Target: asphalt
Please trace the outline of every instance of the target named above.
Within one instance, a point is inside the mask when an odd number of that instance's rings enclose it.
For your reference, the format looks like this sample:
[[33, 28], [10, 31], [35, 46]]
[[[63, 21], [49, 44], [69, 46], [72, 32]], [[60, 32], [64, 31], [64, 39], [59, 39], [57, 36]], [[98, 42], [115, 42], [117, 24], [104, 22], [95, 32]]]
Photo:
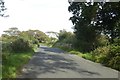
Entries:
[[32, 58], [29, 62], [29, 63], [24, 66], [21, 71], [21, 74], [17, 76], [19, 77], [17, 78], [118, 78], [118, 71], [115, 70], [107, 67], [102, 66], [101, 64], [92, 62], [93, 61], [86, 60], [76, 55], [69, 54], [65, 52], [64, 51], [57, 48], [50, 48], [45, 46], [41, 46], [43, 47], [40, 47]]

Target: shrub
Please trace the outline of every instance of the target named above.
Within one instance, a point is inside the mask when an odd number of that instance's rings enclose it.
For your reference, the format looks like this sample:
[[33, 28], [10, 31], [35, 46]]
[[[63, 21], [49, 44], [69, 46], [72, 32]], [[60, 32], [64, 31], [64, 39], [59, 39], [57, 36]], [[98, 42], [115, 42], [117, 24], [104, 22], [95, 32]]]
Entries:
[[32, 45], [27, 41], [21, 38], [20, 38], [16, 39], [16, 40], [12, 42], [11, 47], [13, 52], [25, 52], [33, 50], [32, 49]]
[[12, 50], [11, 46], [10, 48], [11, 43], [7, 42], [2, 42], [2, 52], [11, 52]]
[[94, 56], [96, 62], [99, 62], [105, 65], [115, 69], [120, 70], [120, 66], [119, 68], [120, 64], [120, 46], [110, 45], [108, 46], [100, 47], [94, 50], [92, 53]]
[[111, 45], [113, 46], [110, 47], [110, 51], [109, 54], [108, 54], [105, 56], [109, 58], [108, 65], [109, 66], [120, 71], [120, 46]]
[[107, 62], [104, 60], [106, 58], [106, 54], [110, 53], [109, 52], [109, 46], [103, 46], [105, 47], [100, 47], [96, 49], [92, 52], [95, 60], [96, 62], [103, 63], [103, 64]]
[[111, 44], [109, 42], [109, 38], [105, 35], [99, 35], [96, 37], [95, 46], [95, 47], [99, 47], [108, 46], [106, 45]]
[[114, 45], [119, 45], [120, 47], [120, 38], [115, 38], [114, 41]]

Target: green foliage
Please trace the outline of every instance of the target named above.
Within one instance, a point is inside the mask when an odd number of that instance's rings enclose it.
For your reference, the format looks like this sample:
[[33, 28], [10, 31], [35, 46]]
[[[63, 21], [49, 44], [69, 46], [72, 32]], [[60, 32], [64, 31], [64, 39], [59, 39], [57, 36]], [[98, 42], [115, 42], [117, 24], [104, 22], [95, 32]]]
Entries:
[[58, 47], [63, 49], [64, 50], [68, 50], [68, 51], [75, 48], [76, 44], [76, 39], [74, 34], [70, 32], [64, 31], [66, 30], [61, 30], [58, 36], [58, 41], [52, 46], [54, 47]]
[[113, 45], [114, 44], [115, 45], [119, 45], [120, 47], [120, 38], [115, 38], [114, 41]]
[[92, 54], [90, 53], [84, 53], [83, 55], [82, 53], [82, 58], [84, 58], [88, 60], [94, 61], [94, 58]]
[[[38, 30], [32, 30], [20, 32], [19, 31], [17, 28], [10, 28], [9, 30], [5, 31], [5, 34], [2, 34], [2, 52], [3, 50], [2, 55], [2, 77], [5, 78], [16, 78], [16, 76], [19, 72], [22, 66], [28, 62], [28, 61], [31, 57], [34, 52], [38, 46], [40, 41], [39, 39], [43, 39], [41, 40], [44, 41], [45, 41], [47, 37], [46, 38], [46, 35]], [[45, 38], [42, 37], [44, 37], [45, 35]], [[38, 37], [39, 34], [39, 38]]]
[[88, 52], [93, 50], [93, 44], [90, 42], [83, 41], [79, 40], [78, 45], [79, 43], [79, 48], [78, 46], [79, 51], [84, 52]]
[[29, 42], [21, 38], [20, 38], [16, 39], [16, 40], [12, 42], [10, 46], [11, 46], [13, 52], [26, 52], [32, 50], [32, 45], [29, 44]]
[[93, 55], [89, 53], [82, 53], [78, 51], [74, 50], [69, 51], [70, 54], [74, 54], [79, 56], [88, 60], [90, 60], [94, 61]]
[[[120, 6], [119, 4], [120, 2], [116, 3], [92, 3], [94, 4], [79, 2], [70, 2], [69, 1], [70, 5], [68, 8], [69, 12], [72, 12], [73, 16], [71, 17], [70, 18], [70, 19], [74, 25], [74, 29], [75, 35], [78, 40], [77, 39], [78, 45], [76, 46], [78, 46], [80, 51], [84, 52], [88, 52], [93, 50], [97, 47], [107, 45], [109, 42], [110, 41], [110, 43], [112, 43], [115, 41], [112, 39], [119, 38], [120, 36]], [[106, 39], [103, 36], [101, 37], [98, 36], [102, 34], [105, 34], [103, 35], [108, 36], [108, 39]], [[98, 37], [100, 38], [98, 39], [97, 39]], [[106, 40], [110, 40], [109, 41], [108, 41]], [[103, 41], [100, 41], [101, 40]]]
[[13, 27], [11, 28], [7, 29], [9, 30], [4, 31], [7, 35], [12, 36], [18, 36], [20, 32], [17, 27]]
[[62, 41], [66, 43], [71, 43], [72, 37], [73, 39], [74, 34], [70, 33], [72, 32], [67, 32], [67, 31], [63, 29], [62, 31], [61, 29], [58, 37], [59, 41]]
[[56, 47], [66, 51], [70, 51], [71, 50], [71, 46], [69, 44], [65, 44], [58, 42], [56, 43], [51, 47]]
[[76, 43], [77, 43], [76, 45], [78, 50], [84, 52], [88, 52], [92, 51], [91, 53], [82, 55], [83, 58], [85, 58], [98, 62], [115, 69], [120, 70], [120, 34], [120, 2], [116, 3], [101, 3], [101, 2], [90, 4], [92, 3], [74, 2], [69, 2], [70, 6], [68, 8], [69, 12], [72, 12], [73, 16], [69, 18], [72, 22], [74, 26], [75, 37], [77, 38]]
[[28, 61], [31, 57], [33, 52], [28, 52], [26, 53], [22, 53], [18, 54], [14, 53], [3, 53], [2, 56], [2, 60], [3, 58], [2, 63], [2, 78], [16, 78], [16, 77], [19, 72], [19, 71], [24, 64], [28, 62]]
[[100, 31], [106, 35], [109, 35], [110, 37], [110, 42], [113, 43], [114, 41], [113, 40], [117, 37], [119, 37], [120, 39], [120, 27], [119, 29], [120, 21], [120, 2], [115, 2], [117, 3], [106, 3], [101, 5], [102, 9], [99, 9], [99, 10], [96, 17], [97, 19], [96, 29]]
[[57, 40], [57, 38], [51, 37], [50, 37], [48, 42], [46, 43], [50, 46], [54, 46], [52, 45], [55, 44]]
[[110, 50], [109, 54], [105, 55], [109, 58], [107, 59], [111, 61], [108, 62], [108, 66], [109, 66], [116, 69], [120, 71], [120, 46], [116, 46], [112, 45], [110, 48]]
[[23, 31], [21, 32], [17, 29], [19, 28], [13, 27], [11, 28], [7, 29], [9, 30], [4, 31], [5, 33], [6, 34], [2, 34], [2, 40], [3, 42], [2, 47], [3, 45], [2, 51], [5, 52], [3, 51], [8, 52], [6, 51], [10, 52], [8, 51], [12, 52], [10, 51], [15, 52], [23, 52], [32, 51], [32, 50], [34, 46], [34, 44], [37, 44], [39, 47], [39, 42], [47, 42], [49, 39], [49, 37], [44, 33], [38, 30], [33, 30]]
[[99, 47], [92, 52], [92, 53], [94, 56], [95, 61], [98, 62], [102, 63], [106, 63], [108, 61], [103, 60], [106, 58], [106, 54], [110, 53], [109, 52], [109, 47], [111, 46], [105, 46], [103, 47]]
[[83, 54], [78, 51], [73, 50], [68, 52], [71, 54], [76, 54], [74, 55]]
[[50, 39], [49, 38], [46, 34], [41, 31], [37, 30], [27, 30], [29, 31], [24, 31], [20, 33], [20, 35], [21, 37], [26, 39], [27, 41], [28, 39], [33, 43], [37, 41], [37, 43], [40, 42], [46, 42]]
[[12, 50], [11, 46], [10, 48], [11, 43], [3, 42], [2, 43], [2, 52], [11, 52]]
[[23, 52], [32, 51], [32, 49], [33, 47], [31, 46], [34, 46], [27, 41], [21, 38], [17, 38], [16, 40], [5, 42], [2, 43], [2, 51], [5, 52]]
[[99, 62], [105, 65], [115, 69], [120, 70], [120, 66], [119, 68], [120, 64], [120, 61], [119, 63], [120, 59], [120, 46], [110, 45], [109, 46], [101, 47], [98, 48], [91, 53], [95, 56], [94, 57], [95, 61], [98, 62]]
[[97, 37], [96, 35], [95, 48], [100, 47], [106, 46], [110, 44], [109, 39], [106, 35], [98, 35]]
[[97, 4], [91, 5], [89, 3], [85, 3], [73, 2], [74, 3], [70, 3], [70, 5], [68, 9], [71, 13], [72, 11], [73, 16], [71, 17], [70, 18], [70, 19], [74, 25], [74, 31], [76, 36], [75, 36], [77, 39], [79, 49], [78, 47], [78, 49], [83, 52], [88, 52], [94, 49], [94, 46], [93, 45], [96, 39], [96, 34], [97, 36], [95, 29], [96, 28], [92, 26], [94, 26], [92, 19], [93, 21], [96, 14], [97, 8]]

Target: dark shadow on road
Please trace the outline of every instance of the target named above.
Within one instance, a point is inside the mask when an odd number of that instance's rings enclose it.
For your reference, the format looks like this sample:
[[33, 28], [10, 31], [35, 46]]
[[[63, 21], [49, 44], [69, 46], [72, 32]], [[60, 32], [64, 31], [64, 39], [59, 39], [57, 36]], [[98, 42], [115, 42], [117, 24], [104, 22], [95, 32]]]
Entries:
[[[100, 75], [99, 73], [95, 72], [93, 72], [79, 68], [77, 67], [80, 66], [71, 59], [66, 59], [64, 56], [55, 54], [49, 54], [41, 52], [37, 52], [33, 57], [33, 59], [24, 67], [28, 70], [22, 73], [22, 77], [27, 78], [37, 78], [38, 76], [39, 75], [47, 73], [51, 73], [54, 74], [57, 72], [55, 71], [66, 72], [64, 73], [68, 74], [67, 71], [68, 70], [76, 72], [87, 76]], [[55, 52], [59, 53], [57, 52], [61, 53], [62, 51], [60, 50], [59, 52], [58, 48], [56, 52], [56, 49], [46, 48], [48, 47], [41, 47], [46, 51]]]

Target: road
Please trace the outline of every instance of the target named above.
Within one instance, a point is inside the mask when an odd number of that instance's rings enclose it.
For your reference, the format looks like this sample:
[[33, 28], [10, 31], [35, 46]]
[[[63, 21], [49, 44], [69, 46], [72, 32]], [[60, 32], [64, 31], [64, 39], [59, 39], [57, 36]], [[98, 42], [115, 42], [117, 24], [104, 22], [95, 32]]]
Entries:
[[76, 55], [71, 54], [67, 54], [67, 53], [57, 48], [51, 48], [44, 46], [42, 47], [40, 47], [36, 53], [29, 62], [28, 64], [27, 64], [23, 67], [21, 75], [18, 76], [18, 78], [118, 78], [118, 71], [114, 70], [110, 68], [105, 67], [98, 63], [95, 63], [88, 60], [86, 60]]

